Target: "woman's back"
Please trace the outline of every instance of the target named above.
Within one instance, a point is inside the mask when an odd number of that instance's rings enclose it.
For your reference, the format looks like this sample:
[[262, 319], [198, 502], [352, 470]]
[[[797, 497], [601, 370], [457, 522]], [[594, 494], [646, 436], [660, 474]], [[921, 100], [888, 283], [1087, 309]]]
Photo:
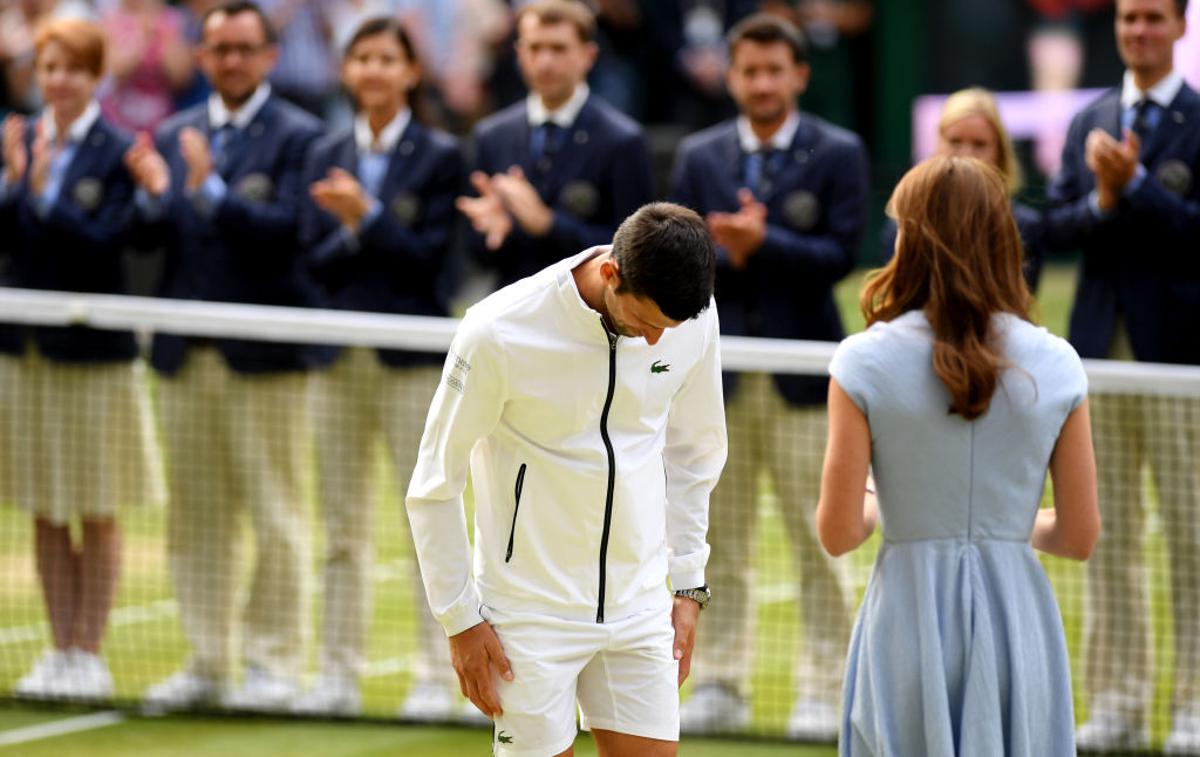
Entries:
[[1006, 364], [986, 412], [971, 422], [949, 412], [951, 396], [933, 369], [933, 334], [922, 312], [912, 311], [844, 341], [829, 368], [836, 381], [867, 419], [884, 538], [851, 643], [844, 700], [842, 755], [1053, 755], [1074, 753], [1070, 674], [1060, 616], [1050, 585], [1029, 543], [1052, 453], [1066, 418], [1086, 397], [1086, 378], [1079, 359], [1066, 342], [1012, 315], [993, 316], [992, 332]]
[[987, 413], [972, 422], [949, 412], [950, 395], [932, 369], [933, 333], [921, 311], [913, 311], [847, 339], [836, 355], [830, 372], [868, 419], [872, 444], [872, 461], [886, 540], [893, 541], [952, 538], [1028, 541], [1044, 486], [1048, 463], [1064, 421], [1086, 395], [1086, 378], [1074, 350], [1063, 340], [1012, 315], [996, 315], [992, 325], [1009, 367], [1003, 371]]

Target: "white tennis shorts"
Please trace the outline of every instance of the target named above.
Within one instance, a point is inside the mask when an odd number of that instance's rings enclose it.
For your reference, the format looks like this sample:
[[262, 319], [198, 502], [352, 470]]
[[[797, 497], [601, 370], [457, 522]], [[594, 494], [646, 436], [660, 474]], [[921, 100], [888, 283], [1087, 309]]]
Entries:
[[512, 614], [484, 607], [481, 614], [496, 630], [515, 677], [511, 683], [496, 678], [503, 714], [494, 719], [494, 754], [498, 757], [545, 757], [565, 751], [576, 739], [576, 702], [583, 730], [599, 729], [655, 739], [677, 741], [679, 737], [678, 663], [673, 657], [674, 634], [669, 606], [601, 624], [536, 615]]

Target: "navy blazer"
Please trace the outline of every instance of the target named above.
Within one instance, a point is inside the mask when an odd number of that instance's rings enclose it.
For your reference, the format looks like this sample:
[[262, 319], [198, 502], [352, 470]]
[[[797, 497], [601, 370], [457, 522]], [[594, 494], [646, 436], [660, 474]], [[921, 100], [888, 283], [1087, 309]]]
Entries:
[[[349, 236], [335, 217], [319, 208], [305, 190], [300, 235], [313, 275], [321, 286], [322, 306], [339, 309], [434, 316], [448, 316], [448, 299], [454, 288], [450, 248], [455, 219], [454, 202], [464, 178], [464, 162], [455, 140], [443, 132], [431, 130], [414, 120], [410, 122], [392, 152], [380, 192], [381, 213], [355, 237]], [[304, 174], [304, 187], [324, 177], [335, 165], [356, 176], [358, 155], [352, 126], [317, 140], [310, 153]], [[379, 358], [389, 366], [443, 363], [444, 353], [430, 355], [380, 349]], [[340, 350], [333, 348], [324, 357], [331, 361]]]
[[1118, 314], [1123, 317], [1135, 356], [1140, 361], [1200, 364], [1200, 230], [1200, 96], [1185, 84], [1142, 146], [1140, 161], [1146, 168], [1146, 178], [1136, 190], [1123, 196], [1111, 216], [1097, 219], [1088, 202], [1096, 183], [1085, 163], [1085, 141], [1090, 130], [1100, 128], [1120, 139], [1121, 113], [1119, 88], [1110, 90], [1075, 116], [1068, 131], [1060, 173], [1048, 188], [1050, 207], [1046, 214], [1046, 237], [1056, 248], [1081, 248], [1083, 255], [1075, 301], [1070, 320], [1069, 340], [1083, 358], [1107, 358]]
[[[160, 297], [286, 306], [314, 306], [320, 301], [298, 239], [299, 216], [303, 194], [302, 173], [308, 148], [319, 133], [320, 125], [316, 119], [272, 94], [249, 124], [230, 143], [225, 157], [215, 169], [227, 185], [228, 192], [209, 218], [201, 213], [196, 200], [183, 192], [187, 169], [178, 145], [181, 129], [190, 126], [208, 135], [210, 128], [206, 102], [174, 116], [160, 127], [155, 140], [171, 171], [171, 187], [164, 199], [164, 211], [159, 217], [139, 222], [138, 245], [145, 249], [165, 248], [166, 258]], [[232, 370], [244, 373], [302, 370], [314, 365], [319, 352], [310, 346], [225, 339], [213, 340]], [[171, 375], [180, 369], [186, 360], [187, 338], [161, 333], [155, 337], [150, 360], [156, 369]]]
[[[1019, 233], [1023, 248], [1023, 274], [1030, 292], [1036, 292], [1045, 260], [1045, 247], [1043, 237], [1043, 215], [1037, 210], [1013, 199], [1011, 208]], [[880, 229], [880, 264], [885, 265], [894, 255], [898, 229], [895, 220], [888, 218]]]
[[[853, 269], [867, 214], [869, 191], [866, 153], [858, 136], [809, 114], [801, 114], [800, 123], [789, 150], [784, 153], [761, 198], [768, 210], [766, 240], [741, 271], [731, 267], [723, 250], [718, 250], [716, 294], [722, 333], [770, 338], [839, 341], [845, 336], [832, 287]], [[743, 185], [743, 156], [734, 121], [726, 121], [686, 138], [680, 145], [672, 183], [671, 199], [705, 215], [711, 212], [734, 212], [740, 208], [737, 193]], [[792, 405], [823, 404], [827, 396], [827, 378], [778, 374], [774, 379], [780, 392]], [[726, 373], [726, 399], [733, 396], [736, 376]]]
[[592, 246], [610, 243], [621, 221], [653, 198], [651, 167], [642, 127], [592, 94], [563, 138], [553, 160], [545, 158], [536, 166], [530, 155], [531, 129], [524, 100], [482, 121], [475, 130], [475, 169], [492, 175], [520, 165], [544, 202], [554, 210], [555, 220], [549, 233], [540, 239], [530, 236], [514, 223], [514, 229], [498, 251], [486, 250], [482, 236], [475, 233], [472, 248], [482, 263], [499, 271], [499, 287], [534, 273], [551, 264]]
[[[44, 217], [36, 211], [36, 198], [29, 191], [28, 176], [9, 191], [0, 208], [0, 229], [7, 266], [2, 279], [4, 285], [35, 289], [117, 294], [127, 291], [121, 256], [130, 230], [133, 182], [122, 161], [131, 140], [100, 117], [89, 129], [66, 170], [59, 195]], [[25, 327], [0, 325], [0, 353], [21, 354], [30, 335], [45, 358], [61, 362], [88, 363], [131, 361], [139, 352], [132, 333], [78, 327]]]

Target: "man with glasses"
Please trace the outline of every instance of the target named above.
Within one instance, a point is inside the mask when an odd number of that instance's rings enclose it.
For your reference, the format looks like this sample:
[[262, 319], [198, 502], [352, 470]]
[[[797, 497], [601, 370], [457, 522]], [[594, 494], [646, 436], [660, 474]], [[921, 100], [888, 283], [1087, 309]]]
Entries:
[[[226, 339], [200, 339], [158, 334], [150, 358], [159, 375], [160, 409], [169, 467], [168, 553], [184, 632], [192, 651], [186, 668], [148, 690], [144, 703], [150, 711], [219, 704], [238, 709], [284, 708], [296, 694], [307, 625], [305, 578], [309, 558], [301, 500], [307, 448], [309, 370], [315, 358], [312, 348]], [[140, 246], [167, 251], [161, 297], [296, 306], [316, 304], [315, 288], [306, 275], [297, 239], [302, 163], [320, 125], [311, 117], [274, 96], [265, 80], [278, 55], [273, 32], [261, 9], [252, 2], [228, 2], [204, 15], [199, 63], [215, 89], [209, 99], [165, 122], [154, 140], [141, 133], [125, 159], [139, 186]], [[247, 514], [254, 526], [256, 556], [240, 634], [234, 631], [241, 523]], [[233, 669], [231, 642], [237, 636], [244, 642], [245, 678], [239, 690], [227, 692]]]

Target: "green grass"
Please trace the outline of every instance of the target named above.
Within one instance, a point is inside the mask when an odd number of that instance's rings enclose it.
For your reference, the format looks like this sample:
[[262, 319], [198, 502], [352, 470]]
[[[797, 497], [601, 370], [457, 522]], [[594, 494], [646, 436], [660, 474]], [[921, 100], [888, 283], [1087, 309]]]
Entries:
[[[244, 754], [349, 755], [399, 754], [435, 757], [488, 753], [490, 738], [488, 731], [424, 728], [386, 724], [410, 685], [416, 649], [410, 552], [396, 484], [389, 479], [381, 453], [379, 467], [384, 479], [377, 514], [375, 599], [368, 653], [369, 669], [364, 684], [364, 710], [375, 722], [349, 724], [303, 723], [297, 721], [202, 718], [133, 719], [111, 727], [24, 745], [0, 753], [28, 755], [239, 755]], [[121, 705], [132, 705], [147, 686], [180, 668], [187, 651], [174, 610], [165, 557], [163, 511], [150, 508], [125, 510], [121, 518], [124, 542], [123, 575], [106, 647]], [[772, 737], [781, 733], [791, 704], [793, 667], [800, 631], [790, 577], [792, 573], [783, 525], [772, 493], [764, 486], [753, 570], [758, 591], [758, 645], [751, 673], [753, 734]], [[46, 644], [43, 609], [30, 551], [31, 531], [28, 517], [10, 508], [0, 508], [0, 691], [8, 691]], [[1165, 736], [1171, 676], [1171, 636], [1162, 535], [1152, 519], [1149, 544], [1155, 650], [1160, 672], [1152, 721], [1156, 740]], [[1076, 677], [1082, 638], [1083, 571], [1079, 564], [1047, 558], [1045, 564], [1058, 595]], [[792, 755], [803, 757], [828, 757], [832, 749], [750, 742], [684, 740], [679, 754], [697, 757]], [[1055, 333], [1064, 334], [1074, 285], [1073, 267], [1053, 264], [1043, 273], [1038, 319]], [[72, 713], [12, 706], [0, 710], [0, 732], [45, 720], [67, 717]], [[837, 297], [849, 331], [862, 329], [856, 298], [865, 275], [860, 271], [837, 287]], [[868, 578], [877, 540], [843, 560], [854, 589], [860, 597]], [[314, 555], [320, 555], [320, 530], [311, 501], [307, 506], [314, 537]], [[313, 639], [320, 639], [320, 593], [314, 597]], [[580, 741], [578, 754], [595, 754], [588, 738]], [[247, 567], [252, 548], [247, 535]], [[1078, 700], [1077, 716], [1087, 715]]]
[[[410, 726], [374, 722], [360, 723], [309, 723], [277, 719], [171, 717], [154, 719], [130, 717], [124, 722], [76, 734], [66, 735], [0, 748], [0, 753], [33, 757], [113, 757], [136, 754], [140, 757], [186, 757], [192, 755], [218, 755], [228, 757], [286, 754], [295, 757], [361, 757], [403, 755], [418, 757], [460, 757], [490, 753], [491, 731], [486, 729]], [[831, 747], [744, 741], [686, 739], [678, 751], [682, 757], [832, 757], [837, 752]], [[12, 709], [0, 711], [0, 734], [14, 728], [68, 719], [77, 713]], [[584, 757], [597, 754], [590, 736], [583, 734], [576, 740], [575, 753]]]

